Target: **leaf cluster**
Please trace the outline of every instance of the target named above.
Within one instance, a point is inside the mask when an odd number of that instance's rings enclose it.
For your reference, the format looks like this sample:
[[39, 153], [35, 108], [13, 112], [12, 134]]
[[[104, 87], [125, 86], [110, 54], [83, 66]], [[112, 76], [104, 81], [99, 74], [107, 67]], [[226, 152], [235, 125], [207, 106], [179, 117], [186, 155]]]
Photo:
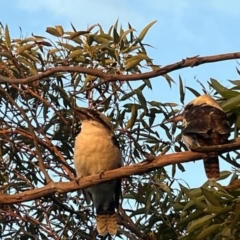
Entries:
[[[51, 37], [36, 36], [12, 38], [8, 26], [0, 26], [0, 76], [12, 79], [22, 79], [26, 77], [37, 76], [51, 69], [59, 67], [80, 67], [90, 70], [91, 75], [80, 71], [73, 72], [65, 71], [56, 72], [43, 79], [24, 84], [1, 82], [0, 87], [0, 177], [1, 193], [13, 194], [44, 186], [51, 181], [59, 182], [73, 180], [76, 175], [73, 165], [73, 150], [75, 137], [80, 131], [80, 127], [73, 110], [77, 105], [101, 111], [111, 119], [115, 127], [115, 131], [120, 143], [126, 165], [133, 164], [145, 159], [168, 153], [186, 151], [186, 146], [181, 142], [180, 126], [167, 124], [165, 120], [179, 112], [179, 105], [175, 103], [164, 103], [159, 99], [148, 101], [147, 92], [153, 90], [150, 79], [139, 78], [138, 82], [118, 81], [106, 82], [93, 71], [97, 70], [109, 74], [127, 75], [140, 74], [149, 69], [153, 71], [160, 69], [147, 54], [147, 48], [152, 46], [144, 43], [144, 37], [155, 22], [149, 23], [138, 35], [130, 23], [125, 31], [117, 22], [105, 32], [99, 24], [94, 25], [85, 30], [79, 31], [72, 25], [72, 31], [67, 31], [61, 26], [49, 27], [45, 30]], [[122, 184], [123, 196], [123, 211], [119, 214], [128, 224], [123, 223], [118, 234], [118, 238], [142, 239], [217, 239], [223, 236], [231, 238], [239, 235], [239, 226], [238, 193], [236, 189], [230, 192], [218, 184], [216, 189], [209, 189], [204, 185], [196, 190], [179, 184], [175, 177], [176, 171], [185, 169], [181, 163], [167, 169], [163, 168], [124, 180]], [[66, 194], [58, 194], [19, 204], [11, 204], [0, 206], [0, 235], [2, 239], [97, 239], [93, 208], [85, 203], [83, 194], [75, 192]], [[237, 134], [239, 126], [239, 80], [230, 82], [234, 85], [231, 89], [223, 87], [217, 80], [211, 79], [210, 87], [228, 113], [233, 133]], [[200, 93], [190, 87], [184, 87], [180, 76], [179, 78], [179, 89], [180, 101], [183, 105], [186, 89], [197, 95]], [[239, 155], [236, 150], [233, 156], [227, 154], [224, 159], [238, 168], [237, 160]], [[175, 82], [165, 73], [164, 78], [170, 86]], [[222, 172], [223, 179], [231, 173]], [[238, 178], [237, 170], [232, 182]]]

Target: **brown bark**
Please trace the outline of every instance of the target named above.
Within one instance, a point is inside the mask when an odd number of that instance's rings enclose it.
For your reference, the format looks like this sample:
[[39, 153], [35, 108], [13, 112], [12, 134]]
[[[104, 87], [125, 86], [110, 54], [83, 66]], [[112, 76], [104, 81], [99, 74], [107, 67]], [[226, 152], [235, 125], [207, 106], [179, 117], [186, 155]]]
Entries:
[[[139, 163], [123, 167], [115, 170], [107, 171], [100, 175], [95, 175], [79, 179], [79, 181], [75, 180], [68, 182], [51, 182], [45, 186], [36, 189], [30, 190], [12, 195], [8, 194], [0, 194], [0, 204], [5, 204], [18, 203], [32, 200], [37, 199], [41, 197], [60, 193], [64, 193], [71, 192], [76, 190], [86, 188], [110, 180], [114, 179], [127, 177], [131, 175], [141, 174], [146, 173], [155, 169], [163, 167], [168, 165], [187, 162], [192, 161], [201, 160], [202, 154], [198, 152], [186, 151], [187, 152], [182, 152], [164, 155], [160, 155], [152, 159], [147, 159]], [[240, 137], [229, 143], [219, 146], [210, 147], [198, 148], [198, 151], [212, 151], [212, 150], [220, 152], [227, 152], [231, 150], [235, 150], [240, 148]]]
[[95, 76], [104, 79], [100, 84], [108, 82], [119, 81], [133, 81], [141, 79], [152, 78], [166, 74], [170, 72], [188, 67], [192, 67], [207, 63], [236, 59], [240, 59], [240, 52], [234, 52], [236, 53], [218, 54], [218, 55], [199, 57], [200, 56], [188, 57], [178, 62], [162, 67], [157, 70], [139, 74], [124, 75], [118, 74], [112, 74], [104, 73], [102, 70], [77, 66], [71, 67], [73, 66], [59, 66], [52, 68], [50, 68], [43, 72], [37, 75], [32, 76], [20, 79], [16, 79], [3, 76], [0, 76], [0, 83], [6, 83], [25, 84], [36, 81], [42, 80], [46, 81], [48, 77], [56, 73], [65, 72], [75, 72], [87, 74]]

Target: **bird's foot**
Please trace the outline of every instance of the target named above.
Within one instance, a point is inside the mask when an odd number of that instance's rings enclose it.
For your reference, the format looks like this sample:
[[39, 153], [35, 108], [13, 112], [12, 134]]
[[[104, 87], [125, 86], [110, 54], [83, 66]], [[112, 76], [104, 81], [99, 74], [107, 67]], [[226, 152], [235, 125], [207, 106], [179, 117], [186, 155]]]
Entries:
[[101, 179], [104, 174], [105, 171], [102, 170], [99, 174], [99, 178]]
[[74, 180], [79, 186], [79, 181], [82, 177], [83, 179], [83, 176], [78, 176], [74, 178]]

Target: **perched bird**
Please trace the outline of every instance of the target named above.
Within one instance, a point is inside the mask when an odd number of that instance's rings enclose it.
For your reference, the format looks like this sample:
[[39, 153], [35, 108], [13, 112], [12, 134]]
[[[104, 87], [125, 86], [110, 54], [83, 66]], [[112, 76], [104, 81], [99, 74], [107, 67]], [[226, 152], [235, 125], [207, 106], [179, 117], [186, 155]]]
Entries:
[[[227, 117], [223, 110], [217, 102], [208, 95], [201, 95], [186, 105], [184, 111], [179, 115], [168, 120], [169, 122], [173, 122], [182, 121], [182, 136], [183, 140], [188, 147], [188, 148], [200, 146], [209, 146], [222, 144], [226, 143], [230, 134], [230, 126], [228, 122]], [[217, 180], [219, 177], [219, 169], [218, 152], [208, 152], [201, 154], [204, 161], [204, 166], [206, 174], [209, 180]]]
[[[90, 109], [82, 108], [76, 108], [75, 114], [81, 121], [81, 132], [76, 138], [74, 152], [74, 163], [77, 175], [77, 177], [83, 177], [96, 174], [101, 174], [105, 171], [115, 169], [121, 167], [122, 163], [122, 157], [118, 142], [114, 135], [112, 123], [110, 121], [106, 116], [99, 112]], [[96, 209], [96, 214], [97, 230], [100, 235], [104, 236], [108, 234], [112, 235], [116, 235], [117, 231], [117, 218], [115, 210], [118, 208], [121, 191], [121, 180], [118, 179], [95, 186], [87, 188], [86, 191], [90, 196]]]

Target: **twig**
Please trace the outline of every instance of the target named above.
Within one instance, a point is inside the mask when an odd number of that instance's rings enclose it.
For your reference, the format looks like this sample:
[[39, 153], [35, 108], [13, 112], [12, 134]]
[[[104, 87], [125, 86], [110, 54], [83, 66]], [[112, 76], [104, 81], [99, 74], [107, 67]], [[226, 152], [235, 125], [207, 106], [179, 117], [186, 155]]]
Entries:
[[33, 126], [32, 126], [30, 121], [29, 121], [28, 117], [23, 109], [17, 105], [13, 98], [12, 98], [8, 92], [6, 92], [0, 85], [0, 91], [4, 94], [5, 94], [11, 104], [17, 108], [24, 118], [28, 125], [28, 127], [32, 135], [34, 144], [35, 146], [38, 158], [39, 166], [45, 177], [46, 182], [48, 183], [52, 181], [44, 166], [44, 162], [42, 156], [40, 148], [39, 149], [37, 138], [35, 133], [34, 130]]

